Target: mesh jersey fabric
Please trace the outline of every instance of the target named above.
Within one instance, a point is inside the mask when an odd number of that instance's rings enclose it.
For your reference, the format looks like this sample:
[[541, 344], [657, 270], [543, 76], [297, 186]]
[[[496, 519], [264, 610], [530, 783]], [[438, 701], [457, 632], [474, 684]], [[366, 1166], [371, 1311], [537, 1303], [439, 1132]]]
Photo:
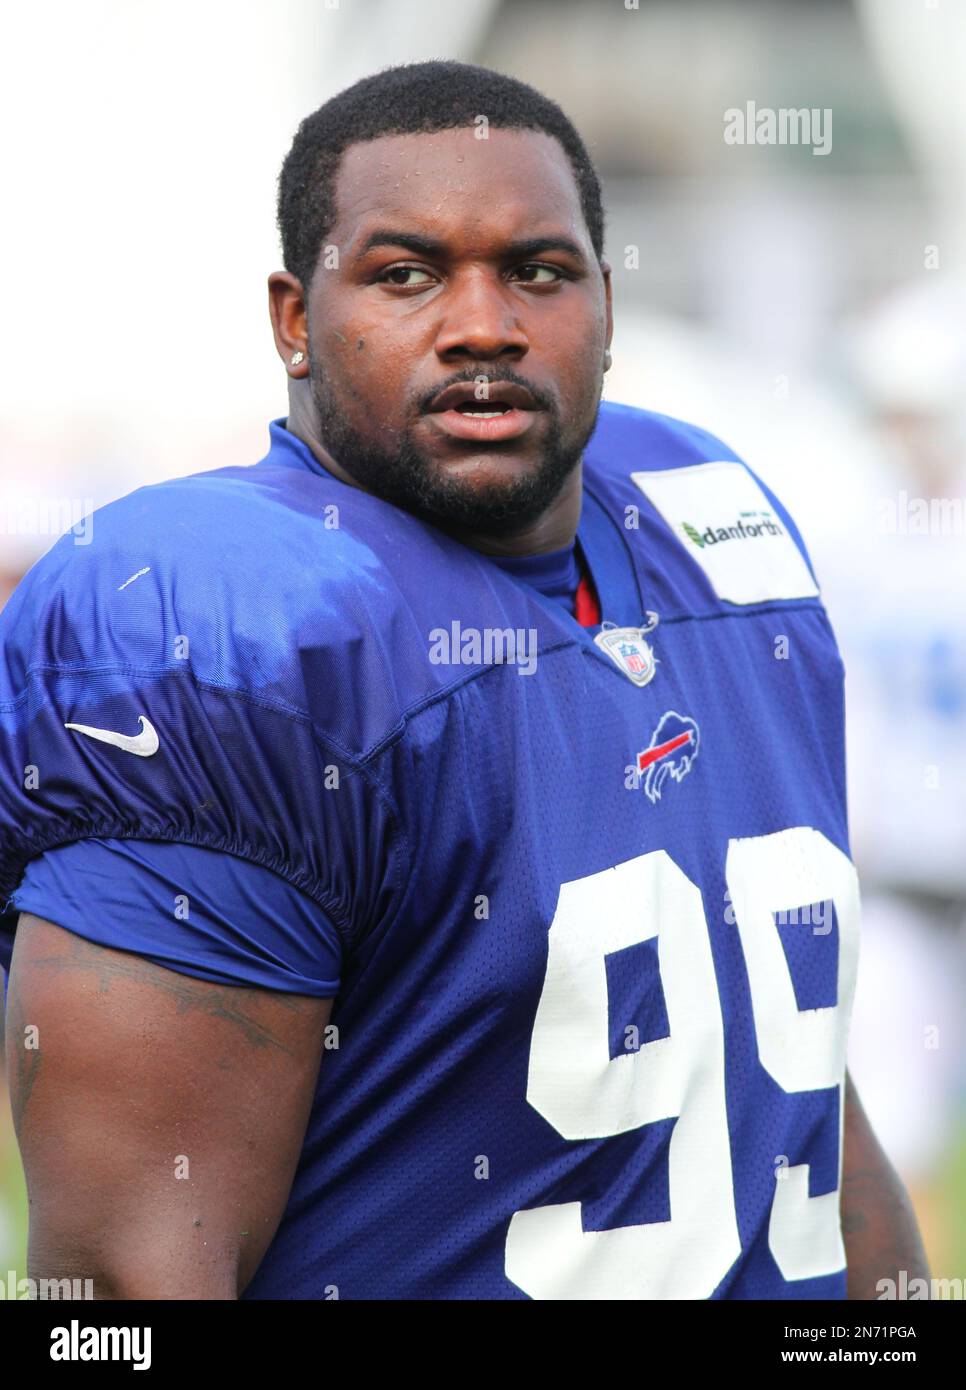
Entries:
[[[328, 998], [338, 993], [343, 943], [333, 923], [305, 895], [275, 873], [234, 856], [196, 846], [165, 841], [106, 839], [96, 837], [49, 849], [28, 863], [22, 881], [9, 899], [9, 908], [44, 918], [104, 946], [134, 952], [159, 965], [222, 984], [249, 985]], [[575, 543], [557, 551], [526, 557], [487, 557], [494, 564], [572, 611], [579, 580]], [[13, 937], [0, 933], [0, 965], [8, 969]]]
[[[605, 403], [586, 451], [579, 544], [599, 600], [601, 623], [585, 629], [565, 606], [389, 504], [326, 476], [307, 447], [276, 420], [262, 461], [144, 488], [96, 512], [89, 546], [64, 536], [24, 579], [0, 616], [0, 903], [7, 903], [38, 856], [85, 839], [163, 841], [232, 856], [276, 875], [306, 898], [339, 937], [342, 964], [332, 1016], [341, 1044], [325, 1057], [286, 1211], [245, 1298], [497, 1298], [844, 1298], [845, 1264], [838, 1209], [842, 1156], [844, 1053], [857, 953], [857, 903], [844, 797], [843, 668], [799, 532], [779, 501], [723, 442], [685, 422]], [[83, 731], [142, 737], [150, 726], [159, 742], [147, 757]], [[653, 612], [651, 678], [638, 682], [645, 654], [632, 635]]]

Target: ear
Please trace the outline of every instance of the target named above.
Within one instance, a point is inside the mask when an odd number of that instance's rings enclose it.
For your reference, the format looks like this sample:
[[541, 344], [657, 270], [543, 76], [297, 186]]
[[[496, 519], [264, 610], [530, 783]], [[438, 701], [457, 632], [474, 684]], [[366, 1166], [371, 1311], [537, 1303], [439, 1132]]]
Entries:
[[613, 333], [613, 314], [611, 264], [602, 258], [601, 263], [601, 270], [604, 282], [606, 313], [606, 326], [605, 349], [609, 349], [612, 341]]
[[[276, 347], [290, 378], [297, 380], [309, 376], [307, 311], [301, 282], [288, 271], [276, 271], [268, 277], [269, 309]], [[303, 355], [297, 364], [293, 365], [292, 357], [299, 352]]]

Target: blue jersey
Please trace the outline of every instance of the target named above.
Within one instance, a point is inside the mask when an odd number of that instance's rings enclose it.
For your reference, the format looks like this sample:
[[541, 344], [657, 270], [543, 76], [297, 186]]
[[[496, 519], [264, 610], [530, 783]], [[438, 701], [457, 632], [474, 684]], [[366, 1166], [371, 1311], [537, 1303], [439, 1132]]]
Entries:
[[782, 505], [724, 444], [689, 424], [605, 403], [586, 453], [579, 544], [599, 596], [602, 624], [586, 629], [552, 596], [392, 505], [332, 478], [279, 419], [263, 460], [143, 488], [95, 513], [90, 545], [65, 535], [29, 573], [0, 617], [0, 903], [10, 903], [31, 859], [83, 839], [105, 854], [151, 842], [230, 857], [294, 895], [282, 934], [254, 914], [212, 953], [163, 907], [141, 912], [131, 939], [107, 940], [196, 974], [336, 996], [315, 1099], [287, 1210], [246, 1298], [844, 1298], [845, 1260], [839, 1215], [845, 1050], [857, 959], [858, 893], [846, 835], [842, 665], [801, 539]]

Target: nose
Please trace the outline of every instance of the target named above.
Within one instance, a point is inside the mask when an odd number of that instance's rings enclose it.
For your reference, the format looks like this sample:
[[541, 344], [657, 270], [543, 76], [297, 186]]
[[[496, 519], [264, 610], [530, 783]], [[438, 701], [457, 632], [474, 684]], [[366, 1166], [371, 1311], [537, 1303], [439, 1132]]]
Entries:
[[445, 298], [445, 310], [436, 339], [436, 353], [444, 361], [511, 359], [520, 360], [529, 349], [528, 337], [521, 324], [517, 312], [519, 305], [513, 303], [510, 291], [490, 274], [476, 272], [455, 278]]

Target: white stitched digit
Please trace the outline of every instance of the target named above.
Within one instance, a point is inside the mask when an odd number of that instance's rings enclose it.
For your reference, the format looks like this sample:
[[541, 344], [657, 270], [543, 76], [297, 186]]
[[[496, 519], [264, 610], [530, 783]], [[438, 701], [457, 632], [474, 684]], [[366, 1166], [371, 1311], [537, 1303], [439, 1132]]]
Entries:
[[[762, 1065], [787, 1094], [839, 1086], [839, 1179], [834, 1191], [813, 1198], [808, 1195], [808, 1163], [778, 1171], [769, 1229], [769, 1247], [785, 1279], [795, 1280], [835, 1273], [846, 1266], [839, 1215], [843, 1130], [843, 1093], [848, 1027], [857, 970], [860, 907], [857, 874], [850, 860], [819, 832], [802, 826], [767, 836], [730, 841], [725, 872], [748, 972], [759, 1055]], [[834, 1006], [799, 1010], [789, 967], [773, 913], [797, 913], [803, 906], [834, 901], [838, 926], [836, 973], [838, 997]], [[825, 941], [834, 946], [825, 917], [817, 924], [791, 917], [796, 930], [814, 932], [815, 950]]]
[[[581, 1203], [573, 1202], [517, 1212], [510, 1223], [506, 1251], [506, 1275], [534, 1299], [593, 1299], [700, 1298], [709, 1296], [740, 1253], [725, 1102], [723, 1026], [700, 891], [662, 850], [562, 886], [549, 937], [547, 972], [532, 1035], [527, 1099], [565, 1138], [574, 1140], [616, 1135], [662, 1119], [677, 1118], [668, 1149], [671, 1220], [594, 1232], [583, 1230]], [[644, 1043], [639, 1050], [611, 1059], [608, 1038], [608, 1003], [605, 955], [655, 937], [671, 1036]]]
[[[725, 1097], [723, 1021], [701, 892], [664, 851], [655, 851], [562, 886], [549, 934], [547, 971], [531, 1038], [527, 1100], [564, 1138], [572, 1141], [614, 1136], [663, 1119], [676, 1119], [669, 1146], [670, 1221], [585, 1232], [580, 1201], [516, 1211], [506, 1241], [506, 1276], [535, 1299], [681, 1299], [709, 1297], [740, 1253]], [[859, 906], [857, 874], [849, 859], [814, 828], [797, 828], [729, 843], [725, 873], [748, 972], [760, 1062], [773, 1078], [789, 1094], [839, 1086], [839, 1180], [842, 1160], [842, 1093], [848, 1024], [857, 969]], [[838, 1192], [808, 1197], [808, 1164], [797, 1164], [775, 1185], [768, 1244], [784, 1278], [792, 1280], [836, 1273], [844, 1267]], [[610, 1057], [606, 955], [655, 937], [670, 1033], [620, 1057]], [[800, 1010], [773, 914], [832, 900], [838, 917], [837, 1002], [828, 1008]]]

